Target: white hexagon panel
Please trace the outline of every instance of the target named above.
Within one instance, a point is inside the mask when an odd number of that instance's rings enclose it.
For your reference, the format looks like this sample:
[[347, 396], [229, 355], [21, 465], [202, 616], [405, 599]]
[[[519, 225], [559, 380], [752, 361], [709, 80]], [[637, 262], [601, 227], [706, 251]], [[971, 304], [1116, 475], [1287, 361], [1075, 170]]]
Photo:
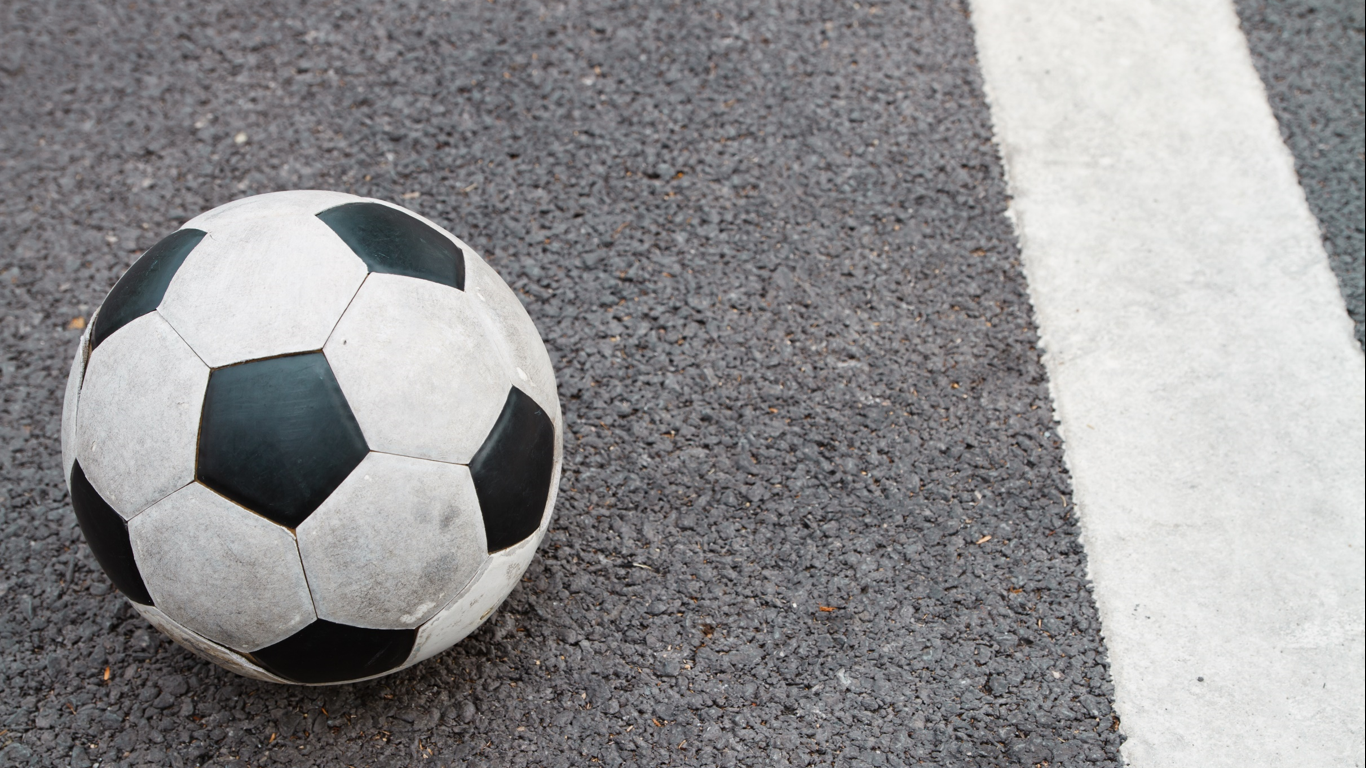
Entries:
[[462, 464], [470, 461], [499, 417], [511, 384], [502, 340], [486, 332], [468, 293], [430, 281], [395, 275], [373, 274], [365, 282], [323, 350], [372, 449], [396, 454]]
[[516, 294], [482, 258], [472, 252], [467, 255], [467, 291], [476, 298], [484, 320], [490, 325], [491, 335], [504, 340], [517, 385], [546, 408], [557, 427], [561, 426], [560, 408], [552, 363], [538, 330]]
[[314, 621], [315, 613], [294, 537], [288, 529], [257, 515], [196, 483], [175, 493], [131, 520], [128, 527], [133, 553], [154, 606], [180, 624], [205, 637], [239, 651], [253, 651], [281, 641]]
[[76, 417], [74, 454], [89, 481], [125, 520], [190, 482], [194, 476], [199, 417], [210, 370], [155, 311], [136, 318], [93, 349], [79, 391], [79, 409]]
[[414, 629], [438, 611], [473, 578], [488, 556], [481, 512], [469, 470], [465, 466], [372, 452], [297, 530], [299, 547], [319, 617], [336, 622], [379, 629]]
[[115, 585], [152, 624], [194, 652], [248, 677], [292, 683], [329, 684], [378, 677], [431, 656], [477, 628], [515, 587], [548, 527], [560, 471], [562, 418], [549, 357], [519, 299], [470, 248], [431, 222], [392, 204], [335, 193], [311, 191], [270, 194], [231, 203], [194, 219], [144, 253], [111, 290], [78, 347], [68, 384], [62, 426], [63, 460], [78, 521], [93, 553]]
[[170, 282], [158, 309], [210, 367], [321, 348], [367, 274], [367, 267], [335, 233], [310, 210], [287, 207], [275, 214], [245, 217], [253, 209], [273, 210], [272, 200], [258, 200], [233, 211], [239, 215], [223, 221], [206, 220], [204, 235]]

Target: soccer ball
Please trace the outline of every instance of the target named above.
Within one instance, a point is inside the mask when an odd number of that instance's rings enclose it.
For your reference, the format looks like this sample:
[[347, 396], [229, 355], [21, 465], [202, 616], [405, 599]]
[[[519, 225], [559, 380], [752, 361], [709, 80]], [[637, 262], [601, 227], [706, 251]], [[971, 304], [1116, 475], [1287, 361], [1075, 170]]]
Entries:
[[438, 226], [397, 205], [335, 192], [297, 191], [247, 197], [200, 215], [144, 253], [113, 287], [81, 338], [66, 391], [62, 425], [63, 465], [80, 528], [105, 573], [144, 618], [185, 647], [239, 674], [276, 682], [328, 684], [381, 676], [431, 657], [473, 632], [505, 599], [529, 564], [550, 520], [560, 473], [562, 419], [551, 362], [537, 330], [512, 290], [471, 248]]

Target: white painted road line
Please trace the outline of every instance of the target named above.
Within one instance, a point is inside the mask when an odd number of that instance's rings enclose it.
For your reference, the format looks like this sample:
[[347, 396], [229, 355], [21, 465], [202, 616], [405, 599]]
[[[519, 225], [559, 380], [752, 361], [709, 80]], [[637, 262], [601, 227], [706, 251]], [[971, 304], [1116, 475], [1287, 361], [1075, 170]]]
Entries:
[[979, 54], [1013, 199], [1012, 209], [1040, 329], [1111, 664], [1128, 761], [1134, 766], [1362, 766], [1363, 762], [1363, 520], [1366, 513], [1366, 375], [1350, 322], [1230, 2], [1218, 0], [972, 0]]

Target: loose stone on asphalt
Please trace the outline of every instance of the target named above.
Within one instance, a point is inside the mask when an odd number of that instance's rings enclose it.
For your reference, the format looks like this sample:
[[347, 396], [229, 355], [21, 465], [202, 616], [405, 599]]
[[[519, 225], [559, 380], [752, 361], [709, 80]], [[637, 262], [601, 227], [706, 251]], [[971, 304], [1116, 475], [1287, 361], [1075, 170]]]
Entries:
[[[667, 8], [510, 3], [393, 10], [370, 6], [7, 6], [0, 22], [5, 120], [0, 130], [0, 290], [4, 291], [0, 476], [5, 500], [0, 612], [0, 700], [8, 701], [4, 761], [81, 765], [582, 765], [593, 758], [605, 765], [1117, 765], [1118, 725], [1012, 231], [965, 7], [714, 3]], [[388, 679], [336, 689], [291, 688], [236, 677], [172, 646], [107, 588], [69, 512], [59, 459], [60, 400], [78, 325], [135, 255], [194, 214], [243, 195], [287, 188], [327, 188], [398, 201], [445, 225], [486, 256], [525, 301], [555, 359], [567, 430], [558, 514], [523, 583], [484, 628], [449, 652]]]

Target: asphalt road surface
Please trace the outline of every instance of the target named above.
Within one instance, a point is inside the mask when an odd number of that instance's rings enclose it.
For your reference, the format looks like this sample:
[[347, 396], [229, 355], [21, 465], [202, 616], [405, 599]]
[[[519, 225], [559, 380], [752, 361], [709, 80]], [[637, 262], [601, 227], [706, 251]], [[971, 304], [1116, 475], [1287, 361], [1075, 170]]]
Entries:
[[[0, 765], [750, 765], [1119, 765], [1120, 732], [1042, 366], [964, 4], [705, 3], [642, 7], [616, 3], [156, 5], [5, 4], [0, 15], [0, 401], [0, 702]], [[281, 687], [238, 678], [190, 655], [156, 633], [114, 594], [81, 539], [59, 470], [59, 402], [78, 326], [135, 256], [195, 213], [250, 193], [322, 187], [395, 200], [441, 222], [483, 253], [523, 297], [556, 362], [569, 433], [557, 520], [521, 586], [483, 629], [440, 657], [378, 682], [324, 689]]]

